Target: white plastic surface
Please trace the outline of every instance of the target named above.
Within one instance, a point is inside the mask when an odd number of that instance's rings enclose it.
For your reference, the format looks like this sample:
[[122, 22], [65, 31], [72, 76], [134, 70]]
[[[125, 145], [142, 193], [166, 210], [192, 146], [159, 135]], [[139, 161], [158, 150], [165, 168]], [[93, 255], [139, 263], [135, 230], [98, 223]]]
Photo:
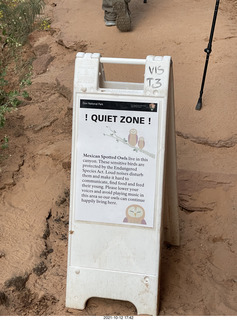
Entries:
[[121, 58], [115, 58], [101, 57], [100, 59], [100, 63], [104, 63], [119, 64], [137, 65], [145, 65], [146, 61], [145, 59], [137, 59]]
[[[158, 311], [159, 291], [158, 293], [159, 280], [160, 249], [163, 239], [163, 219], [165, 225], [167, 240], [175, 245], [179, 245], [177, 188], [176, 183], [176, 158], [174, 126], [173, 81], [172, 77], [171, 58], [148, 56], [146, 60], [140, 59], [125, 59], [103, 58], [98, 54], [90, 54], [78, 53], [75, 66], [73, 119], [72, 156], [69, 237], [66, 306], [70, 308], [84, 309], [87, 300], [91, 297], [98, 297], [131, 301], [137, 309], [138, 314], [144, 314], [157, 315]], [[124, 102], [129, 101], [138, 102], [157, 103], [158, 120], [157, 131], [153, 133], [157, 136], [155, 176], [154, 209], [148, 214], [153, 217], [152, 227], [134, 225], [130, 224], [108, 223], [97, 221], [80, 221], [75, 217], [81, 215], [76, 212], [77, 203], [81, 199], [76, 191], [78, 182], [75, 177], [80, 165], [78, 150], [80, 144], [79, 125], [80, 103], [81, 99]], [[106, 82], [102, 63], [145, 64], [144, 84]]]

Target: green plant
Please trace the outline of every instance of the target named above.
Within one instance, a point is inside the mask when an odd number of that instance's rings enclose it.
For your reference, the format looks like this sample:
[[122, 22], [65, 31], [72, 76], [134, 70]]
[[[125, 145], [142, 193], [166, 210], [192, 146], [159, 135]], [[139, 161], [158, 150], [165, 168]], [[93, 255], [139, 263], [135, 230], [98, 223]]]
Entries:
[[51, 26], [51, 22], [50, 19], [44, 18], [40, 21], [39, 28], [41, 30], [50, 30]]
[[23, 45], [26, 41], [28, 36], [34, 29], [35, 23], [37, 16], [41, 13], [44, 6], [44, 0], [0, 0], [0, 29], [2, 34], [1, 41], [5, 45], [7, 44], [17, 48]]
[[1, 129], [4, 125], [6, 120], [5, 115], [6, 113], [10, 112], [20, 105], [21, 102], [20, 97], [27, 98], [29, 97], [28, 91], [24, 90], [27, 85], [28, 87], [31, 83], [31, 72], [27, 73], [23, 79], [21, 81], [17, 89], [18, 90], [7, 90], [8, 85], [8, 81], [6, 79], [6, 69], [2, 70], [1, 69], [1, 64], [0, 67], [0, 127]]
[[9, 140], [8, 136], [5, 135], [4, 138], [3, 144], [1, 146], [2, 149], [7, 149], [8, 148], [8, 144]]
[[[34, 28], [40, 28], [40, 21], [39, 16], [44, 6], [44, 0], [0, 0], [0, 44], [2, 48], [2, 52], [0, 52], [0, 128], [4, 126], [5, 122], [5, 114], [15, 109], [21, 102], [21, 97], [28, 98], [28, 93], [24, 89], [26, 86], [31, 84], [31, 70], [30, 72], [31, 65], [27, 61], [26, 63], [22, 60], [21, 49], [26, 42], [28, 35], [32, 32]], [[39, 24], [35, 23], [38, 19]], [[15, 64], [15, 71], [13, 65]]]

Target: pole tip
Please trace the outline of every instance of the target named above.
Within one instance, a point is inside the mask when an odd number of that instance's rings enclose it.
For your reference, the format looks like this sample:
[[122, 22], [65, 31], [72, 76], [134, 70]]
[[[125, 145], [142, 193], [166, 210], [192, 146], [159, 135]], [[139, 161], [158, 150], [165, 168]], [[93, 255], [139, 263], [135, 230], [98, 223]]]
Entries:
[[197, 110], [201, 110], [202, 106], [202, 99], [200, 96], [199, 98], [195, 109]]

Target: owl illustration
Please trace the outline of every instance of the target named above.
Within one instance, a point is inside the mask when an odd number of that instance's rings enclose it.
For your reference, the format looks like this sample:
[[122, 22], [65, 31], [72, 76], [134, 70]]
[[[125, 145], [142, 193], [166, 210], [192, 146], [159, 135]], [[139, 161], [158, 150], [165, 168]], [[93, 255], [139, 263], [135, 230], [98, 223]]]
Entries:
[[143, 149], [145, 145], [144, 137], [139, 137], [138, 144], [139, 149]]
[[138, 140], [137, 131], [136, 129], [131, 129], [129, 132], [128, 141], [129, 145], [133, 146], [133, 147], [137, 144]]
[[126, 216], [123, 221], [123, 222], [139, 224], [143, 224], [146, 225], [146, 222], [144, 218], [145, 216], [145, 212], [144, 208], [139, 205], [134, 204], [127, 207], [126, 212]]

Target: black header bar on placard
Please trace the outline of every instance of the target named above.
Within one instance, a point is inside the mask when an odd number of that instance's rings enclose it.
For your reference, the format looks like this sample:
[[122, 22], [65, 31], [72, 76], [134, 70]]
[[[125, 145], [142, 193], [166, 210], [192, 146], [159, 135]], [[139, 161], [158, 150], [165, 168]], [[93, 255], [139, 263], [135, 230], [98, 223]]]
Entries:
[[116, 110], [135, 111], [156, 112], [157, 112], [157, 103], [149, 103], [131, 102], [111, 101], [91, 100], [80, 99], [80, 108], [97, 109]]

